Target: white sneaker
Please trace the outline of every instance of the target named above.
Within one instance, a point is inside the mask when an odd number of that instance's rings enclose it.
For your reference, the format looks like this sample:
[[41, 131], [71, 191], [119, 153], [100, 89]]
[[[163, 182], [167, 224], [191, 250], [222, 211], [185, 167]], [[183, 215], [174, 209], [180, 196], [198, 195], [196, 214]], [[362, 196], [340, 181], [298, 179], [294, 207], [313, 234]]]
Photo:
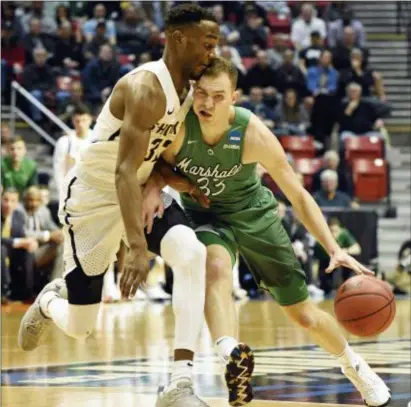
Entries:
[[317, 287], [313, 284], [311, 284], [307, 286], [308, 292], [309, 290], [310, 295], [318, 297], [324, 296], [324, 291], [321, 289]]
[[45, 337], [52, 323], [51, 319], [46, 317], [41, 310], [40, 305], [40, 300], [43, 295], [48, 292], [53, 291], [60, 297], [64, 298], [66, 293], [66, 287], [65, 280], [61, 278], [58, 278], [47, 284], [38, 295], [34, 302], [25, 313], [21, 322], [18, 334], [18, 345], [22, 350], [29, 351], [36, 349], [40, 344], [41, 340]]
[[158, 394], [158, 398], [156, 402], [156, 407], [208, 407], [210, 406], [197, 397], [194, 391], [192, 382], [190, 381], [178, 383], [176, 388], [168, 391], [164, 391], [164, 388], [160, 388]]
[[387, 406], [391, 399], [390, 389], [386, 386], [384, 382], [370, 367], [363, 359], [361, 356], [357, 355], [358, 358], [357, 363], [354, 367], [342, 368], [342, 371], [345, 375], [354, 385], [361, 394], [365, 404], [370, 407], [382, 407]]
[[140, 301], [144, 301], [148, 299], [147, 294], [140, 288], [138, 288], [136, 293], [133, 299], [133, 300]]
[[169, 300], [171, 299], [171, 295], [165, 292], [163, 288], [162, 288], [160, 284], [155, 284], [157, 285], [147, 287], [145, 290], [145, 294], [146, 294], [149, 300], [156, 301], [162, 301]]

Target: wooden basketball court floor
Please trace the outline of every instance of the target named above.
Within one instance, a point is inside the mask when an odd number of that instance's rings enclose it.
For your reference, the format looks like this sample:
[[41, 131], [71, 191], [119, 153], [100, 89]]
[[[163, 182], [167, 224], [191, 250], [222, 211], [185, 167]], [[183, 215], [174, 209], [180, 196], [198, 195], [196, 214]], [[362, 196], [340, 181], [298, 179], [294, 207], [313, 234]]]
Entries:
[[[13, 305], [2, 308], [2, 378], [1, 407], [154, 407], [157, 387], [167, 382], [173, 343], [173, 321], [171, 305], [134, 302], [103, 305], [97, 327], [92, 336], [85, 341], [79, 342], [66, 337], [55, 328], [44, 345], [31, 353], [24, 353], [17, 348], [17, 331], [23, 311], [22, 306]], [[238, 303], [241, 339], [255, 349], [256, 367], [254, 379], [255, 399], [249, 407], [327, 407], [363, 405], [359, 395], [341, 373], [334, 360], [315, 346], [307, 334], [291, 325], [274, 301], [269, 300]], [[347, 336], [353, 345], [386, 381], [393, 393], [392, 407], [406, 407], [411, 399], [410, 380], [411, 367], [410, 352], [410, 330], [411, 304], [409, 299], [397, 299], [397, 315], [390, 329], [377, 337], [363, 339]], [[195, 364], [196, 389], [211, 407], [228, 407], [226, 392], [221, 375], [221, 367], [214, 353], [208, 331], [204, 327]], [[323, 301], [318, 305], [332, 313], [332, 301]]]

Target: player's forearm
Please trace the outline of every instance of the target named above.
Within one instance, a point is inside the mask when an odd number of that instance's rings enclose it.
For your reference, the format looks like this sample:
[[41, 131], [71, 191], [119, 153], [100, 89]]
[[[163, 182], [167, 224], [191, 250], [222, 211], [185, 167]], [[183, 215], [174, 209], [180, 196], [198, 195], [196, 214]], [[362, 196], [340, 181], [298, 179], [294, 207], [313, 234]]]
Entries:
[[297, 202], [293, 202], [293, 208], [298, 218], [306, 228], [324, 248], [330, 256], [340, 249], [339, 246], [332, 235], [320, 208], [310, 194], [304, 189], [300, 197]]
[[147, 244], [145, 238], [142, 220], [142, 192], [136, 176], [136, 172], [131, 172], [123, 170], [118, 170], [116, 173], [116, 189], [127, 238], [128, 242], [130, 248], [146, 248]]

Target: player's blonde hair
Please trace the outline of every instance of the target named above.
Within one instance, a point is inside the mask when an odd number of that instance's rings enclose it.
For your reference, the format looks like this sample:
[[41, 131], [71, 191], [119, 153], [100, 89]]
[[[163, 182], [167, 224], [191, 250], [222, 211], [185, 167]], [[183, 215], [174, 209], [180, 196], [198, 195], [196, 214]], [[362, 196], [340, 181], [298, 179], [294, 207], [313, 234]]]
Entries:
[[232, 84], [234, 91], [237, 87], [238, 73], [237, 69], [234, 64], [230, 61], [220, 57], [215, 57], [211, 63], [204, 72], [203, 76], [213, 77], [217, 77], [222, 73], [226, 73], [228, 76]]

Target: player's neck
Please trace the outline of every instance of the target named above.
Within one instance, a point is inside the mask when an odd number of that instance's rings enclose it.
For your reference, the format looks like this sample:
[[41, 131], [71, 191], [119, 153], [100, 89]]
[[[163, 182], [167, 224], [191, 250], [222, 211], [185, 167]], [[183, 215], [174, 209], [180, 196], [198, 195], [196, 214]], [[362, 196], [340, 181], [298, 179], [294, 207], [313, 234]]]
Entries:
[[206, 123], [200, 122], [200, 126], [203, 140], [209, 145], [212, 146], [217, 145], [231, 126], [229, 120], [225, 120], [218, 123]]
[[181, 65], [171, 56], [169, 50], [165, 49], [163, 55], [162, 59], [163, 59], [170, 73], [176, 91], [179, 96], [183, 94], [185, 89], [189, 88], [190, 82], [189, 83], [190, 78], [188, 76], [186, 77], [182, 71]]

